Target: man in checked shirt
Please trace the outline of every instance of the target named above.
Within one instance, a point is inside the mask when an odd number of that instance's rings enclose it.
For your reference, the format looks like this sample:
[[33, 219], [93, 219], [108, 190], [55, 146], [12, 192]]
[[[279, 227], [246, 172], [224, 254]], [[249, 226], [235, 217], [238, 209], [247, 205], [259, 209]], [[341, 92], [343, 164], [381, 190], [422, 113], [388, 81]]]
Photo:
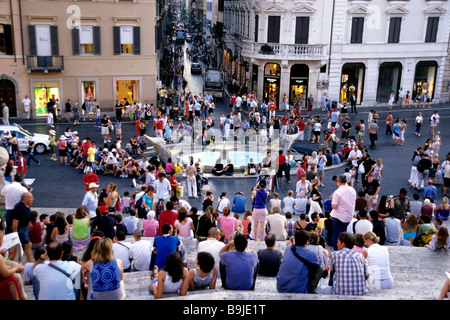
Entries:
[[346, 232], [341, 232], [338, 237], [338, 251], [332, 252], [329, 263], [332, 279], [333, 293], [341, 295], [364, 295], [367, 291], [367, 285], [366, 280], [369, 278], [368, 263], [362, 254], [352, 250], [354, 243], [354, 237]]

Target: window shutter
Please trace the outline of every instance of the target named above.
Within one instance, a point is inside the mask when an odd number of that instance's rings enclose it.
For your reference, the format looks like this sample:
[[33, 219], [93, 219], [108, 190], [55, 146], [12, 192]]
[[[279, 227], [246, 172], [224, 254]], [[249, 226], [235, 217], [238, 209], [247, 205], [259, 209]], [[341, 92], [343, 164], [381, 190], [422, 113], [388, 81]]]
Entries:
[[436, 42], [437, 30], [438, 29], [439, 17], [430, 17], [428, 18], [427, 27], [425, 41], [426, 42]]
[[94, 54], [97, 55], [101, 55], [101, 44], [100, 31], [100, 27], [98, 26], [94, 26], [93, 29], [93, 46]]
[[296, 44], [308, 44], [309, 36], [309, 17], [298, 17], [297, 16], [296, 21], [295, 43]]
[[120, 55], [121, 53], [120, 35], [120, 27], [118, 26], [114, 26], [113, 29], [113, 39], [114, 51], [114, 55]]
[[350, 41], [352, 43], [362, 43], [363, 28], [364, 22], [364, 18], [360, 17], [354, 17], [352, 20], [351, 38]]
[[138, 55], [142, 54], [141, 53], [140, 33], [140, 28], [139, 26], [135, 26], [134, 28], [133, 26], [133, 54]]
[[268, 31], [267, 42], [270, 43], [279, 43], [280, 35], [280, 16], [269, 16], [268, 25]]
[[255, 15], [255, 26], [254, 41], [257, 42], [258, 42], [259, 25], [259, 15]]
[[73, 51], [73, 55], [80, 55], [80, 32], [79, 28], [72, 28], [72, 41]]
[[52, 26], [54, 25], [50, 26], [51, 47], [51, 49], [52, 56], [59, 56], [59, 52], [58, 37], [58, 31], [57, 26]]
[[398, 43], [399, 41], [400, 30], [401, 26], [401, 22], [402, 18], [398, 17], [394, 17], [390, 19], [388, 42], [389, 43]]
[[35, 26], [33, 25], [28, 25], [29, 47], [30, 45], [30, 56], [37, 56], [37, 52], [36, 37], [36, 33]]

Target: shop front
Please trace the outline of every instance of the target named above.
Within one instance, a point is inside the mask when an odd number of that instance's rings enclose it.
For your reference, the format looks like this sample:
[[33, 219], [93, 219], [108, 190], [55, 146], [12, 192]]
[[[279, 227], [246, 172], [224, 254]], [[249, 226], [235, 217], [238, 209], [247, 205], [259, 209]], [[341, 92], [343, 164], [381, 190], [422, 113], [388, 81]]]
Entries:
[[437, 61], [421, 61], [417, 63], [415, 71], [413, 90], [412, 99], [415, 101], [420, 96], [423, 102], [423, 98], [427, 93], [432, 100], [434, 97], [435, 85], [437, 70]]
[[401, 79], [402, 73], [402, 67], [401, 63], [397, 62], [385, 62], [380, 65], [379, 68], [378, 82], [377, 91], [377, 103], [388, 103], [390, 96], [392, 90], [395, 96], [395, 102], [398, 98], [398, 92], [400, 88]]
[[116, 99], [125, 102], [125, 98], [131, 105], [135, 100], [140, 100], [139, 85], [139, 80], [116, 80]]
[[294, 105], [297, 98], [300, 97], [302, 100], [302, 105], [306, 107], [306, 100], [308, 96], [309, 71], [308, 65], [304, 64], [296, 64], [291, 67], [290, 78], [290, 92], [289, 101], [290, 105]]
[[34, 113], [36, 117], [45, 116], [48, 114], [47, 109], [47, 103], [52, 99], [61, 103], [60, 99], [61, 91], [60, 81], [32, 81], [33, 102], [35, 102], [31, 104], [34, 105]]
[[341, 84], [340, 95], [340, 102], [346, 100], [349, 104], [350, 96], [355, 92], [356, 99], [356, 103], [360, 105], [363, 100], [364, 85], [365, 71], [365, 65], [362, 63], [345, 63], [342, 68]]
[[280, 86], [281, 68], [279, 64], [273, 63], [267, 63], [264, 68], [264, 78], [263, 97], [264, 101], [268, 102], [272, 100], [276, 102], [277, 108], [281, 105], [279, 104], [280, 92]]

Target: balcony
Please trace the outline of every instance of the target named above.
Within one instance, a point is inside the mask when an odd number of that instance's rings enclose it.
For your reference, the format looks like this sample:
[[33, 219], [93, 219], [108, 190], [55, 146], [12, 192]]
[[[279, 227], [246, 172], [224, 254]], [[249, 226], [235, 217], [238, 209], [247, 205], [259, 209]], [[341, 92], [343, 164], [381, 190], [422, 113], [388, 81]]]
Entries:
[[321, 60], [327, 58], [326, 45], [319, 44], [315, 45], [311, 44], [269, 44], [270, 50], [265, 50], [268, 46], [263, 43], [258, 43], [247, 41], [243, 41], [242, 55], [250, 58], [261, 59], [293, 60]]
[[27, 56], [27, 70], [29, 74], [33, 71], [43, 71], [46, 73], [49, 71], [59, 71], [64, 72], [64, 56]]

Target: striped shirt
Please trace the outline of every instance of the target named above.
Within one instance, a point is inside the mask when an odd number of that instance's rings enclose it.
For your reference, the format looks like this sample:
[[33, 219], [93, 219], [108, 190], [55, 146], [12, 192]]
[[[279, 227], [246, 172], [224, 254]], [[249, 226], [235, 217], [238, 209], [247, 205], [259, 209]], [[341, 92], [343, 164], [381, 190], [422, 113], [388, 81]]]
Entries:
[[347, 248], [340, 249], [342, 250], [332, 252], [329, 263], [330, 269], [330, 273], [334, 271], [333, 284], [333, 293], [341, 295], [364, 295], [367, 291], [367, 285], [365, 277], [369, 275], [367, 261], [362, 254]]

